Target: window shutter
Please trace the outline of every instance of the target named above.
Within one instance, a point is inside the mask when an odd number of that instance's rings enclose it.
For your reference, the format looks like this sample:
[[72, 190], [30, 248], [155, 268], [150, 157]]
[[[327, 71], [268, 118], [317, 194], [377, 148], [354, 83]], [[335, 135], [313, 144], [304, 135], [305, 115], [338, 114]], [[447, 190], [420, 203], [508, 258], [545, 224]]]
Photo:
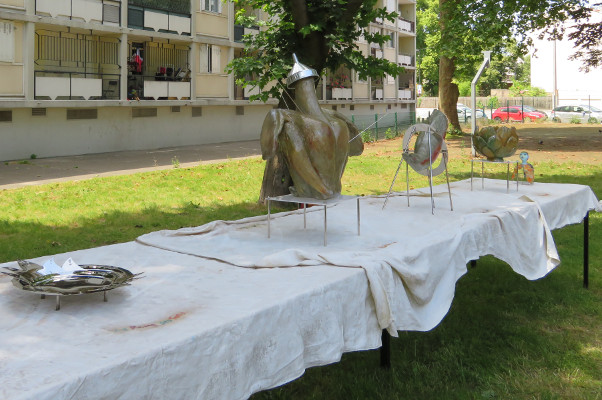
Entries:
[[0, 22], [0, 61], [9, 62], [14, 62], [15, 44], [14, 34], [15, 30], [14, 24], [11, 22]]
[[103, 19], [105, 22], [118, 23], [119, 23], [120, 17], [120, 10], [119, 6], [108, 4], [103, 4]]
[[208, 4], [209, 0], [200, 0], [200, 9], [203, 11], [207, 11], [208, 9]]
[[212, 54], [211, 59], [211, 72], [214, 73], [222, 73], [221, 68], [220, 62], [221, 60], [221, 48], [218, 46], [213, 45], [211, 49]]
[[222, 1], [220, 0], [215, 0], [217, 3], [217, 12], [221, 14], [222, 12]]
[[205, 73], [210, 72], [209, 69], [209, 62], [208, 64], [209, 59], [208, 46], [207, 44], [200, 44], [200, 71], [201, 73]]

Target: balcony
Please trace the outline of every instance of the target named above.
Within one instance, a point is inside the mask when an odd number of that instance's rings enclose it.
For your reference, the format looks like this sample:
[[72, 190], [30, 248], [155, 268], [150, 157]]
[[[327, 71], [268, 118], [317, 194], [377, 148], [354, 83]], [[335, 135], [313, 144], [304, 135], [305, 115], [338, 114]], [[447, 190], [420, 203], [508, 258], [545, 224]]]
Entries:
[[172, 11], [142, 6], [135, 6], [130, 4], [128, 7], [128, 28], [137, 29], [176, 34], [190, 36], [191, 30], [191, 14]]
[[59, 99], [78, 100], [119, 99], [120, 78], [118, 52], [119, 54], [119, 42], [117, 38], [105, 36], [76, 34], [60, 31], [37, 30], [35, 46], [34, 89], [34, 98], [41, 100], [49, 99], [54, 100]]
[[401, 18], [398, 18], [399, 30], [411, 33], [415, 33], [415, 22], [405, 19], [400, 17]]
[[405, 88], [401, 89], [398, 89], [398, 96], [397, 96], [399, 100], [414, 100], [414, 96], [413, 92], [415, 92], [411, 89]]
[[234, 25], [234, 41], [237, 42], [242, 42], [243, 36], [244, 35], [250, 35], [257, 34], [259, 31], [259, 27], [245, 27], [241, 25]]
[[190, 50], [187, 46], [164, 43], [148, 42], [142, 43], [132, 42], [128, 45], [131, 56], [128, 61], [128, 100], [170, 100], [191, 99], [191, 94], [189, 59]]
[[119, 90], [120, 74], [105, 74], [74, 72], [38, 70], [34, 72], [35, 77], [34, 96], [36, 100], [119, 100]]
[[36, 15], [42, 16], [47, 14], [53, 18], [66, 18], [74, 20], [82, 20], [88, 23], [96, 23], [115, 26], [119, 26], [121, 21], [120, 17], [121, 13], [121, 2], [109, 0], [35, 0], [35, 5]]
[[401, 66], [415, 66], [414, 62], [414, 58], [412, 55], [406, 54], [400, 54], [402, 53], [398, 54], [398, 65]]

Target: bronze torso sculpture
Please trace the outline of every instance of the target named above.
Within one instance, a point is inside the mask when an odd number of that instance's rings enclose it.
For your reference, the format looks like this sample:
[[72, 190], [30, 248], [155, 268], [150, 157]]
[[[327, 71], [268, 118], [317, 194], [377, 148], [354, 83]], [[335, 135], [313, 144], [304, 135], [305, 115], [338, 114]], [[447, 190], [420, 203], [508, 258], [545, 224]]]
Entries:
[[319, 106], [314, 86], [315, 71], [308, 68], [298, 62], [295, 57], [295, 64], [287, 82], [294, 88], [296, 110], [275, 109], [269, 112], [264, 121], [261, 133], [262, 157], [266, 159], [273, 157], [278, 149], [284, 154], [285, 160], [294, 184], [290, 189], [294, 196], [322, 199], [328, 199], [341, 194], [341, 178], [349, 156], [358, 155], [363, 152], [363, 142], [356, 127], [343, 115], [334, 111], [323, 109]]

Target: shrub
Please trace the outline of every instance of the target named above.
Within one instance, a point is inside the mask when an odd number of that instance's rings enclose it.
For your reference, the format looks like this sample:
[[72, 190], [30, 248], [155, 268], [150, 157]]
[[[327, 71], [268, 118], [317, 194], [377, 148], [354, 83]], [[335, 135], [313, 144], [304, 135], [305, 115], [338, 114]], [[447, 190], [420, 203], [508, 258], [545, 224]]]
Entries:
[[588, 123], [593, 124], [597, 124], [599, 122], [597, 118], [593, 117], [591, 117], [588, 119]]
[[572, 124], [579, 124], [581, 123], [581, 119], [577, 117], [572, 117], [570, 121], [568, 121]]

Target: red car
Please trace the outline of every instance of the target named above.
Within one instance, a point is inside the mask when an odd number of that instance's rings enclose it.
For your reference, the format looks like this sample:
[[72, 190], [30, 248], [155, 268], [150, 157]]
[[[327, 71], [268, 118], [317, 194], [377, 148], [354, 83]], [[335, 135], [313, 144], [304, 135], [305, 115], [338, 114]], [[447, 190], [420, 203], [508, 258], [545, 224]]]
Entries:
[[540, 119], [544, 119], [548, 116], [546, 114], [540, 111], [533, 110], [529, 110], [526, 108], [522, 108], [519, 106], [512, 106], [508, 107], [501, 107], [495, 110], [492, 115], [492, 119], [499, 122], [502, 121], [506, 122], [511, 121], [518, 121], [529, 120], [534, 121]]

